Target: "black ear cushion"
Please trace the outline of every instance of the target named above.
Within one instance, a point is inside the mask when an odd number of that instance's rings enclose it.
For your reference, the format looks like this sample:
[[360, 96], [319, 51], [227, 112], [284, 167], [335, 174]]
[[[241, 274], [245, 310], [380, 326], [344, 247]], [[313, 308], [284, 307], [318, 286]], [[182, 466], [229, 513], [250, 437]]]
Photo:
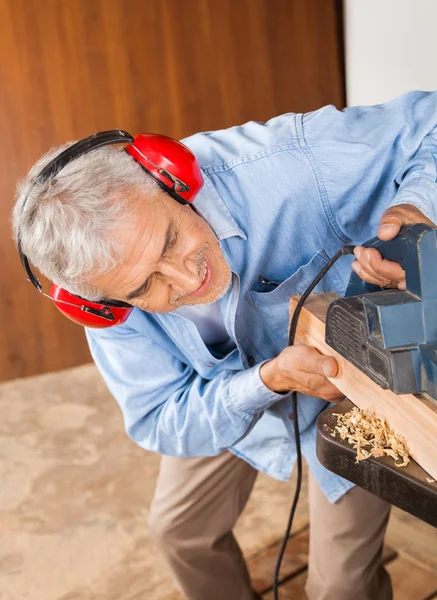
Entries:
[[173, 189], [157, 178], [154, 174], [141, 164], [138, 161], [139, 166], [151, 177], [157, 182], [161, 189], [169, 195], [175, 200], [181, 204], [186, 205], [191, 203], [182, 197]]
[[121, 301], [114, 300], [105, 298], [95, 302], [98, 303], [108, 306], [124, 308], [128, 308], [132, 306], [131, 304]]

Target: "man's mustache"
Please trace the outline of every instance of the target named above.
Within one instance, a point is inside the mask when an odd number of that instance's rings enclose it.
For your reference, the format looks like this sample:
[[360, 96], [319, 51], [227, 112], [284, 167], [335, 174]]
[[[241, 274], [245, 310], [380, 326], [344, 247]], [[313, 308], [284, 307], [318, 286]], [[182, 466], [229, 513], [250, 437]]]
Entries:
[[[198, 255], [196, 259], [196, 263], [198, 272], [198, 276], [200, 277], [205, 261], [205, 251], [208, 247], [208, 243], [206, 243], [198, 250]], [[181, 293], [172, 296], [169, 301], [169, 304], [173, 306], [178, 306], [182, 298], [190, 294], [193, 290]]]

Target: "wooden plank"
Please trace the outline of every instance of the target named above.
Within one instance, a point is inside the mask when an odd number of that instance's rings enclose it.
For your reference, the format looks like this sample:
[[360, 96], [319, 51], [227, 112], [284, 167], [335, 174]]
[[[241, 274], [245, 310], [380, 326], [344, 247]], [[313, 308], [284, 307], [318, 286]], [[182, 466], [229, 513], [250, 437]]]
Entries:
[[[259, 593], [264, 593], [272, 588], [273, 576], [279, 551], [282, 541], [280, 540], [275, 544], [265, 549], [255, 557], [248, 561], [248, 566], [254, 589]], [[306, 529], [289, 539], [282, 563], [281, 574], [281, 581], [296, 577], [307, 567], [308, 561], [309, 537], [309, 530]], [[385, 563], [396, 557], [396, 553], [390, 546], [384, 546], [382, 561]]]
[[[427, 473], [437, 480], [437, 409], [435, 403], [426, 400], [421, 396], [407, 395], [397, 395], [389, 390], [384, 390], [353, 365], [325, 343], [325, 318], [327, 307], [333, 298], [332, 294], [319, 294], [310, 297], [302, 310], [299, 320], [296, 335], [296, 342], [307, 344], [316, 348], [324, 354], [334, 356], [338, 362], [339, 368], [337, 376], [330, 379], [353, 403], [362, 409], [367, 409], [374, 407], [377, 413], [385, 416], [391, 428], [405, 438], [411, 455]], [[292, 298], [290, 308], [293, 313], [298, 299]]]
[[[289, 539], [281, 568], [281, 581], [285, 581], [280, 585], [281, 595], [281, 600], [293, 599], [298, 600], [306, 598], [304, 589], [307, 573], [309, 538], [309, 531], [307, 528]], [[264, 549], [258, 554], [247, 561], [253, 587], [259, 594], [263, 594], [263, 598], [273, 599], [272, 585], [274, 572], [281, 541], [278, 542]], [[397, 556], [395, 551], [390, 546], [384, 546], [382, 561], [385, 564]], [[166, 596], [162, 600], [183, 600], [182, 595], [176, 591]]]
[[[423, 568], [420, 564], [413, 561], [404, 556], [402, 556], [390, 561], [386, 567], [391, 577], [394, 595], [392, 596], [397, 600], [425, 600], [429, 599], [430, 595], [437, 591], [437, 574], [427, 569]], [[281, 600], [307, 600], [304, 589], [307, 576], [307, 572], [303, 571], [280, 586], [280, 596]], [[262, 596], [264, 600], [273, 600], [273, 592], [271, 591]]]
[[[289, 579], [280, 585], [280, 596], [281, 600], [307, 600], [307, 597], [305, 593], [305, 584], [307, 576], [307, 569], [300, 571], [297, 575]], [[396, 552], [391, 548], [385, 545], [382, 560], [383, 564], [385, 564], [392, 560], [396, 557]], [[261, 597], [266, 600], [273, 600], [273, 591], [270, 590]], [[409, 600], [413, 600], [412, 596]], [[414, 600], [420, 600], [415, 598], [414, 598]]]
[[[266, 590], [271, 589], [276, 562], [281, 543], [281, 539], [274, 544], [265, 548], [259, 553], [246, 561], [251, 578], [253, 587], [260, 594]], [[289, 539], [283, 560], [281, 572], [282, 578], [288, 578], [301, 571], [306, 568], [308, 559], [309, 533], [307, 528], [306, 528]], [[163, 600], [182, 600], [182, 597], [177, 591], [163, 598]]]
[[[251, 578], [253, 587], [258, 593], [262, 593], [272, 587], [273, 576], [279, 551], [282, 541], [278, 541], [277, 543], [265, 549], [259, 554], [247, 562], [249, 571]], [[309, 537], [309, 532], [307, 529], [290, 538], [288, 542], [282, 563], [281, 574], [281, 579], [288, 578], [301, 571], [307, 567], [308, 559]]]
[[417, 559], [422, 565], [427, 566], [437, 573], [437, 529], [396, 507], [392, 507], [390, 518], [385, 539], [387, 543], [396, 548], [399, 553], [406, 553], [411, 557]]
[[[305, 584], [307, 577], [307, 571], [305, 570], [283, 584], [281, 585], [279, 590], [280, 600], [307, 600], [307, 596], [305, 592]], [[263, 600], [274, 600], [273, 591], [270, 591], [262, 596]]]
[[437, 593], [437, 573], [425, 568], [418, 562], [404, 555], [400, 555], [398, 558], [387, 565], [387, 570], [391, 576], [393, 589], [393, 595], [396, 600], [426, 600], [432, 595]]

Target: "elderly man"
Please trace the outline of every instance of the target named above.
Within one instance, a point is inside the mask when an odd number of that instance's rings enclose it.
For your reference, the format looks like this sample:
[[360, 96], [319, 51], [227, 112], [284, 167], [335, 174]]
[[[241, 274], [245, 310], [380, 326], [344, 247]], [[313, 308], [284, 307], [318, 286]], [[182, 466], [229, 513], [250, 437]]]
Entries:
[[[36, 164], [21, 184], [13, 219], [15, 235], [29, 259], [55, 283], [77, 295], [93, 300], [105, 298], [127, 302], [135, 307], [126, 323], [109, 329], [86, 329], [91, 355], [121, 408], [128, 434], [140, 447], [163, 454], [155, 495], [150, 511], [150, 526], [183, 593], [190, 600], [248, 600], [256, 597], [232, 529], [250, 494], [258, 470], [284, 481], [289, 478], [296, 456], [289, 390], [299, 391], [299, 419], [303, 452], [309, 466], [310, 550], [307, 592], [311, 600], [389, 600], [392, 596], [389, 578], [380, 561], [389, 505], [322, 468], [315, 455], [315, 419], [322, 409], [342, 396], [328, 378], [336, 375], [337, 362], [304, 345], [286, 347], [289, 297], [300, 294], [342, 244], [360, 244], [377, 233], [386, 241], [395, 237], [404, 223], [437, 221], [436, 159], [437, 155], [437, 93], [411, 93], [382, 106], [348, 108], [341, 112], [330, 106], [308, 114], [286, 114], [264, 123], [252, 122], [223, 131], [197, 134], [183, 141], [199, 160], [204, 183], [193, 205], [179, 203], [164, 190], [120, 147], [100, 148], [76, 158], [47, 181], [35, 182], [36, 173], [61, 149], [55, 149]], [[401, 267], [358, 245], [352, 267], [364, 280], [384, 286], [406, 285]], [[352, 261], [343, 257], [329, 272], [315, 291], [345, 291]], [[32, 191], [23, 210], [22, 202], [31, 185]]]

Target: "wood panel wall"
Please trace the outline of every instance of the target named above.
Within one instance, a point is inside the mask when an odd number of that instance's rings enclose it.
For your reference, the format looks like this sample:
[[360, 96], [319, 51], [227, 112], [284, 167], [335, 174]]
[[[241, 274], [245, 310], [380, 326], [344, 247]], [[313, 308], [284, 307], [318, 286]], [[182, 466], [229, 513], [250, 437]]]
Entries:
[[10, 236], [9, 216], [17, 178], [25, 174], [34, 161], [52, 145], [86, 136], [96, 131], [118, 127], [133, 132], [154, 131], [180, 138], [198, 131], [226, 127], [252, 119], [262, 121], [286, 111], [305, 112], [333, 102], [337, 107], [345, 106], [340, 2], [336, 0], [0, 0], [0, 307], [0, 379], [4, 380], [73, 366], [91, 360], [82, 329], [66, 319], [26, 281]]

